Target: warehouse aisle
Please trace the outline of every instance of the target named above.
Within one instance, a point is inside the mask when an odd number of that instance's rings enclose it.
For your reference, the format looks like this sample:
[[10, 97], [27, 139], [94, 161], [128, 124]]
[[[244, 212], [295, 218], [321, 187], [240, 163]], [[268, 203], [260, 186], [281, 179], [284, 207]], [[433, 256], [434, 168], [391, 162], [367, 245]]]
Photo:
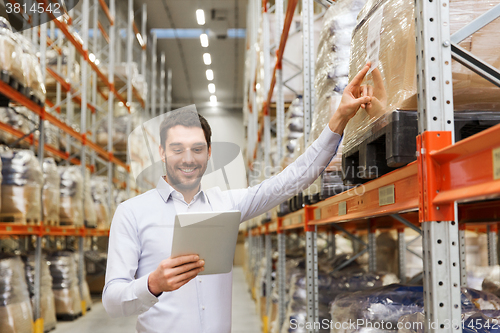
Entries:
[[[105, 311], [101, 302], [95, 299], [92, 310], [85, 316], [73, 322], [57, 322], [57, 328], [51, 333], [135, 333], [136, 316], [124, 318], [111, 319]], [[235, 267], [233, 270], [233, 288], [232, 333], [260, 333], [260, 324], [259, 319], [256, 313], [255, 303], [252, 301], [244, 275], [242, 267]]]
[[242, 266], [235, 266], [233, 269], [233, 279], [232, 324], [232, 333], [260, 333], [260, 321], [256, 311], [256, 307], [255, 303], [251, 298], [250, 292], [248, 290], [248, 285], [245, 280], [244, 272]]
[[56, 329], [50, 333], [131, 333], [135, 333], [136, 316], [134, 316], [123, 318], [110, 318], [104, 309], [102, 302], [94, 299], [94, 303], [91, 311], [87, 313], [87, 315], [72, 322], [63, 322], [57, 321]]

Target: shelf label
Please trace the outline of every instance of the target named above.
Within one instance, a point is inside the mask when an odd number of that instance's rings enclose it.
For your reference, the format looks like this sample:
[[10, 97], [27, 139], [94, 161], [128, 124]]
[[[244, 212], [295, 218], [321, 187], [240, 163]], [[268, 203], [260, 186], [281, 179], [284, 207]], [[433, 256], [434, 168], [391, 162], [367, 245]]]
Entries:
[[10, 232], [14, 229], [12, 227], [8, 226], [7, 228], [6, 226], [6, 231]]
[[497, 148], [492, 150], [493, 158], [493, 176], [494, 180], [496, 180], [500, 179], [500, 147]]
[[367, 58], [371, 63], [371, 67], [368, 73], [369, 73], [378, 66], [379, 60], [380, 45], [381, 29], [384, 9], [384, 5], [382, 5], [373, 13], [368, 24], [368, 29], [366, 47]]
[[338, 208], [338, 214], [339, 216], [346, 215], [347, 213], [346, 201], [343, 201], [339, 203]]
[[394, 192], [395, 186], [393, 185], [383, 187], [379, 188], [379, 206], [389, 205], [395, 203], [395, 197]]
[[315, 220], [320, 220], [321, 218], [321, 208], [317, 208], [316, 210], [315, 208], [314, 217], [315, 215]]
[[27, 231], [31, 233], [32, 231], [33, 233], [33, 228], [32, 227], [28, 227]]

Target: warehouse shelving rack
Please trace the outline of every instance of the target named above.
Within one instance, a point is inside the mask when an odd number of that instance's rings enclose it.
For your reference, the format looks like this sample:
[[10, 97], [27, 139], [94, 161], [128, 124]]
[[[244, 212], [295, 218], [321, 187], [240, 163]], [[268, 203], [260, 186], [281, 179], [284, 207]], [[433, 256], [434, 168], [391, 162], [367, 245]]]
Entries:
[[[459, 42], [500, 16], [500, 4], [450, 36], [448, 1], [416, 0], [416, 36], [419, 130], [417, 141], [417, 161], [365, 184], [360, 188], [352, 189], [284, 216], [267, 219], [265, 224], [259, 225], [258, 217], [251, 222], [247, 232], [248, 263], [255, 262], [259, 264], [263, 252], [267, 259], [266, 296], [270, 296], [271, 235], [277, 234], [278, 264], [279, 324], [283, 324], [285, 311], [285, 233], [301, 231], [306, 232], [307, 322], [318, 322], [317, 257], [316, 241], [318, 232], [326, 230], [330, 256], [335, 250], [334, 232], [342, 232], [367, 248], [355, 256], [367, 251], [369, 255], [369, 270], [376, 270], [375, 232], [377, 228], [392, 228], [398, 230], [400, 276], [405, 278], [405, 254], [407, 248], [404, 237], [404, 228], [410, 228], [421, 234], [423, 242], [425, 321], [439, 323], [434, 327], [425, 326], [428, 332], [461, 332], [461, 325], [444, 326], [447, 320], [456, 323], [461, 323], [460, 286], [466, 286], [465, 255], [465, 229], [480, 230], [487, 233], [489, 265], [498, 265], [497, 246], [497, 227], [500, 208], [500, 125], [492, 127], [457, 143], [453, 143], [453, 96], [451, 70], [451, 58], [456, 60], [494, 84], [500, 87], [500, 72], [459, 47]], [[272, 81], [277, 81], [277, 134], [283, 133], [280, 122], [284, 117], [282, 94], [280, 52], [278, 55]], [[309, 30], [312, 14], [306, 10], [313, 0], [303, 0], [304, 33]], [[368, 231], [368, 243], [362, 242], [352, 231]], [[260, 142], [260, 136], [252, 136], [256, 123], [249, 124], [249, 140]], [[275, 0], [276, 15], [282, 15], [282, 0]], [[254, 101], [250, 87], [255, 83], [251, 81], [247, 90], [251, 109]], [[285, 43], [289, 25], [284, 25], [281, 42]], [[284, 22], [290, 21], [294, 10], [287, 10]], [[258, 0], [248, 7], [258, 14]], [[304, 94], [313, 92], [304, 83]], [[294, 7], [297, 1], [288, 1], [288, 6]], [[304, 63], [313, 59], [307, 57], [305, 48]], [[306, 105], [305, 114], [310, 116], [310, 110]], [[261, 248], [264, 236], [265, 251]], [[264, 330], [268, 329], [265, 317]]]
[[[112, 135], [108, 135], [108, 145], [106, 150], [96, 144], [96, 133], [99, 125], [98, 117], [107, 120], [108, 133], [112, 133], [115, 102], [115, 98], [123, 104], [130, 114], [132, 102], [137, 102], [144, 109], [147, 119], [155, 114], [154, 107], [148, 113], [149, 98], [155, 101], [154, 95], [141, 97], [132, 84], [132, 63], [134, 59], [134, 51], [140, 55], [140, 73], [149, 79], [149, 73], [156, 73], [156, 67], [151, 65], [151, 70], [147, 71], [147, 35], [146, 24], [147, 18], [146, 5], [142, 6], [141, 33], [137, 28], [133, 6], [133, 0], [128, 0], [126, 19], [118, 20], [115, 0], [108, 0], [109, 8], [105, 0], [82, 0], [80, 6], [65, 14], [63, 21], [52, 17], [50, 22], [24, 32], [25, 36], [29, 37], [40, 52], [40, 61], [44, 83], [47, 74], [52, 76], [56, 83], [56, 92], [55, 101], [47, 100], [44, 106], [40, 106], [5, 83], [0, 81], [0, 93], [12, 101], [29, 109], [39, 118], [39, 136], [28, 135], [4, 123], [0, 123], [0, 129], [26, 141], [38, 148], [38, 156], [41, 164], [47, 152], [70, 164], [81, 165], [84, 178], [86, 168], [97, 174], [108, 172], [108, 203], [111, 208], [113, 199], [111, 190], [113, 182], [125, 188], [129, 197], [131, 192], [130, 169], [130, 158], [128, 154], [126, 162], [116, 157], [113, 151]], [[31, 236], [35, 237], [35, 298], [34, 307], [35, 333], [43, 332], [43, 321], [40, 308], [40, 288], [42, 237], [48, 236], [78, 237], [79, 264], [78, 273], [81, 288], [84, 279], [84, 238], [108, 236], [110, 230], [105, 230], [80, 227], [59, 227], [40, 225], [20, 225], [13, 223], [0, 223], [0, 237]], [[120, 20], [126, 27], [126, 48], [127, 77], [122, 79], [126, 84], [122, 89], [117, 90], [114, 83], [115, 77], [114, 68], [119, 56], [114, 50], [119, 50], [120, 36], [117, 32]], [[44, 120], [53, 124], [66, 135], [66, 150], [62, 151], [44, 142]], [[71, 82], [71, 68], [76, 60], [76, 54], [80, 57], [81, 75], [78, 81], [80, 85]], [[46, 66], [46, 53], [49, 49], [58, 53], [56, 70]], [[71, 125], [73, 121], [75, 103], [81, 107], [80, 131], [75, 130]], [[126, 172], [126, 181], [122, 182], [113, 177], [113, 166], [119, 166]], [[67, 77], [62, 76], [63, 48], [68, 48], [67, 61]], [[69, 154], [74, 144], [79, 144], [79, 152], [74, 155]], [[66, 111], [66, 119], [60, 120], [58, 115], [64, 107]], [[131, 131], [131, 117], [128, 122], [127, 134]], [[145, 188], [133, 188], [134, 192], [141, 193]], [[46, 0], [36, 0], [46, 6], [50, 3]], [[91, 21], [93, 36], [88, 36]], [[108, 70], [107, 76], [103, 70], [106, 66]], [[75, 31], [79, 31], [81, 37], [77, 37]], [[149, 83], [156, 86], [156, 80]], [[166, 73], [163, 65], [161, 73]]]

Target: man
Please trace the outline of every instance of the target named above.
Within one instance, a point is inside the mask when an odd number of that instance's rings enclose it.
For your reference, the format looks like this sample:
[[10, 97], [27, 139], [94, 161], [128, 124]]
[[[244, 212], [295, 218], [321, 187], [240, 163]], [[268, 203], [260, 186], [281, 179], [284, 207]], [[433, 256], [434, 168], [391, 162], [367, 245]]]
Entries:
[[264, 213], [311, 184], [321, 173], [335, 154], [346, 124], [355, 114], [360, 107], [370, 107], [371, 96], [361, 96], [369, 90], [360, 85], [371, 64], [367, 64], [345, 89], [340, 105], [319, 138], [293, 163], [279, 174], [255, 186], [239, 190], [221, 191], [218, 187], [204, 191], [200, 189], [200, 181], [211, 155], [210, 127], [204, 118], [195, 113], [174, 113], [166, 117], [160, 128], [160, 155], [166, 166], [166, 177], [160, 179], [156, 188], [129, 200], [119, 205], [114, 216], [110, 234], [106, 283], [103, 294], [103, 302], [106, 310], [112, 317], [139, 315], [136, 328], [138, 332], [196, 333], [201, 332], [220, 333], [231, 332], [231, 307], [232, 273], [201, 276], [194, 279], [203, 269], [204, 262], [196, 256], [170, 257], [175, 214], [184, 212], [240, 210], [242, 222]]

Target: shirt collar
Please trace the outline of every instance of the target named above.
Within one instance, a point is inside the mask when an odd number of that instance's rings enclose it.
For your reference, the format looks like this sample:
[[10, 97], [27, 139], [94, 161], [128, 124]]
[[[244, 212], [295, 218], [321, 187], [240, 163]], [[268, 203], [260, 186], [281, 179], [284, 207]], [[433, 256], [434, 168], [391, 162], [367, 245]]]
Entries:
[[[169, 185], [161, 175], [160, 177], [157, 184], [157, 190], [164, 201], [165, 203], [170, 198], [173, 192], [177, 192], [170, 184]], [[195, 201], [200, 195], [205, 201], [205, 193], [201, 185], [200, 187], [200, 191], [194, 196], [193, 201]]]

